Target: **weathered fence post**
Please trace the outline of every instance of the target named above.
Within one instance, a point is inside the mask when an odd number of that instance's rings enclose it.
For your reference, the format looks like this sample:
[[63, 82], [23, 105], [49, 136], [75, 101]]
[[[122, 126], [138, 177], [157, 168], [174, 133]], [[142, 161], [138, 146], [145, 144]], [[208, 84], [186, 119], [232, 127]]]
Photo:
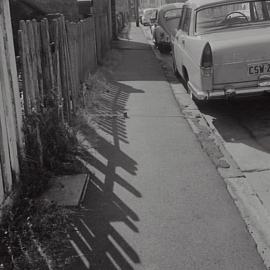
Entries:
[[[7, 132], [8, 140], [8, 144], [11, 166], [15, 181], [18, 181], [19, 177], [18, 148], [17, 140], [18, 138], [18, 132], [17, 123], [15, 101], [15, 94], [12, 83], [10, 69], [11, 60], [7, 59], [11, 57], [7, 48], [7, 41], [6, 37], [7, 33], [5, 17], [8, 14], [4, 14], [5, 10], [3, 7], [3, 2], [1, 2], [0, 17], [0, 70], [0, 80], [2, 87], [2, 94], [4, 103], [3, 106], [4, 111], [6, 120], [6, 126], [1, 128], [6, 128]], [[20, 97], [17, 93], [16, 98]]]
[[19, 151], [23, 156], [23, 145], [24, 147], [22, 128], [22, 118], [21, 103], [19, 91], [16, 65], [10, 15], [9, 6], [9, 0], [2, 0], [0, 3], [0, 80], [0, 206], [4, 200], [11, 192], [14, 184], [18, 183], [20, 170], [19, 165]]
[[60, 33], [59, 20], [55, 17], [52, 22], [52, 39], [54, 43], [53, 63], [53, 67], [55, 76], [55, 88], [57, 96], [57, 104], [58, 118], [63, 124], [64, 122], [63, 101], [62, 86], [61, 78], [60, 61], [60, 51], [59, 53], [60, 45]]
[[0, 3], [0, 9], [3, 16], [4, 23], [5, 27], [6, 43], [6, 49], [8, 57], [7, 58], [7, 67], [9, 71], [12, 91], [12, 98], [14, 106], [14, 113], [16, 122], [17, 136], [17, 140], [18, 146], [22, 155], [24, 155], [24, 138], [22, 129], [23, 127], [22, 114], [20, 96], [18, 82], [18, 77], [17, 72], [13, 38], [11, 21], [10, 10], [9, 0], [2, 0]]

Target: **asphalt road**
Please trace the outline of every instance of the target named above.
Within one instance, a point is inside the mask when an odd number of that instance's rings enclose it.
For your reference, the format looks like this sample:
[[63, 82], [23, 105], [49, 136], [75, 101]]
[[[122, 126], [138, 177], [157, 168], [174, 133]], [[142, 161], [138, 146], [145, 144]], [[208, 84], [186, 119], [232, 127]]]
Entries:
[[182, 114], [175, 100], [169, 85], [165, 78], [159, 62], [154, 55], [141, 30], [132, 26], [129, 41], [120, 41], [114, 44], [114, 60], [107, 66], [106, 73], [111, 83], [110, 90], [105, 94], [101, 108], [106, 113], [112, 113], [113, 117], [103, 117], [98, 123], [100, 131], [98, 143], [91, 157], [94, 175], [87, 192], [84, 204], [85, 210], [74, 222], [78, 232], [73, 239], [73, 247], [78, 253], [78, 261], [68, 269], [83, 269], [108, 270], [112, 269], [157, 270], [261, 270], [266, 268], [256, 250], [256, 246], [214, 165], [203, 150]]

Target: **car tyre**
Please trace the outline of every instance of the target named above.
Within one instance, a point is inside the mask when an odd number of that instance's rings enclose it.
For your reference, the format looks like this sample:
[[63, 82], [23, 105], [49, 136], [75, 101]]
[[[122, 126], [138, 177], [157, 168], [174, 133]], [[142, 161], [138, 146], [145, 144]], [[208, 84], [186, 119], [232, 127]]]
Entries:
[[164, 45], [160, 44], [157, 44], [158, 50], [161, 51], [159, 52], [163, 54], [166, 53], [166, 49]]
[[191, 98], [197, 106], [202, 106], [200, 105], [206, 104], [207, 101], [205, 100], [201, 100], [196, 98], [196, 97], [192, 92], [188, 86], [189, 78], [188, 74], [186, 70], [185, 69], [183, 73], [184, 77], [183, 79], [182, 77], [182, 82], [184, 86], [185, 87], [188, 94], [189, 94]]
[[172, 56], [173, 68], [173, 72], [177, 78], [180, 78], [180, 75], [176, 66], [176, 64], [174, 54], [172, 49]]

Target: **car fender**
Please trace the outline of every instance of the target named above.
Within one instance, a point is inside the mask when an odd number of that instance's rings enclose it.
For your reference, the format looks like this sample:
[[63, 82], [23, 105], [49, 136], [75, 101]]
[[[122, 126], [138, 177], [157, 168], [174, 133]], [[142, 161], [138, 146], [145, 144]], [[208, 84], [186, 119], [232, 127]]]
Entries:
[[185, 46], [186, 58], [184, 61], [184, 63], [188, 61], [191, 65], [195, 65], [199, 67], [200, 67], [201, 61], [202, 53], [205, 47], [208, 42], [209, 41], [201, 38], [202, 37], [192, 36], [187, 36], [185, 42]]
[[162, 33], [164, 33], [164, 35], [168, 35], [167, 34], [161, 26], [157, 26], [155, 29], [155, 37], [158, 44], [161, 40], [160, 36], [161, 36]]
[[201, 70], [200, 72], [201, 59], [203, 51], [208, 41], [197, 36], [186, 36], [185, 43], [185, 48], [183, 51], [182, 65], [185, 67], [189, 75], [189, 79], [192, 84], [197, 87], [201, 87]]

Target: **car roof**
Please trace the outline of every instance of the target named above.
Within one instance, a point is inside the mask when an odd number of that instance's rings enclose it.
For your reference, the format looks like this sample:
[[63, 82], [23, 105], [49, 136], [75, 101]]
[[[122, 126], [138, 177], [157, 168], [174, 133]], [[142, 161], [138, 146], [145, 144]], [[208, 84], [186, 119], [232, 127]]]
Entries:
[[181, 3], [173, 3], [164, 5], [159, 8], [159, 11], [164, 11], [164, 12], [171, 9], [175, 9], [182, 8], [185, 3], [183, 2]]
[[158, 10], [158, 8], [147, 8], [142, 10], [145, 11], [143, 12], [154, 10]]
[[186, 3], [186, 5], [193, 6], [191, 7], [195, 9], [197, 8], [204, 7], [210, 5], [216, 4], [229, 3], [235, 3], [253, 1], [255, 0], [188, 0]]
[[184, 3], [171, 3], [173, 4], [169, 4], [161, 6], [158, 12], [158, 17], [161, 18], [162, 18], [167, 11], [177, 9], [181, 9], [184, 5]]

